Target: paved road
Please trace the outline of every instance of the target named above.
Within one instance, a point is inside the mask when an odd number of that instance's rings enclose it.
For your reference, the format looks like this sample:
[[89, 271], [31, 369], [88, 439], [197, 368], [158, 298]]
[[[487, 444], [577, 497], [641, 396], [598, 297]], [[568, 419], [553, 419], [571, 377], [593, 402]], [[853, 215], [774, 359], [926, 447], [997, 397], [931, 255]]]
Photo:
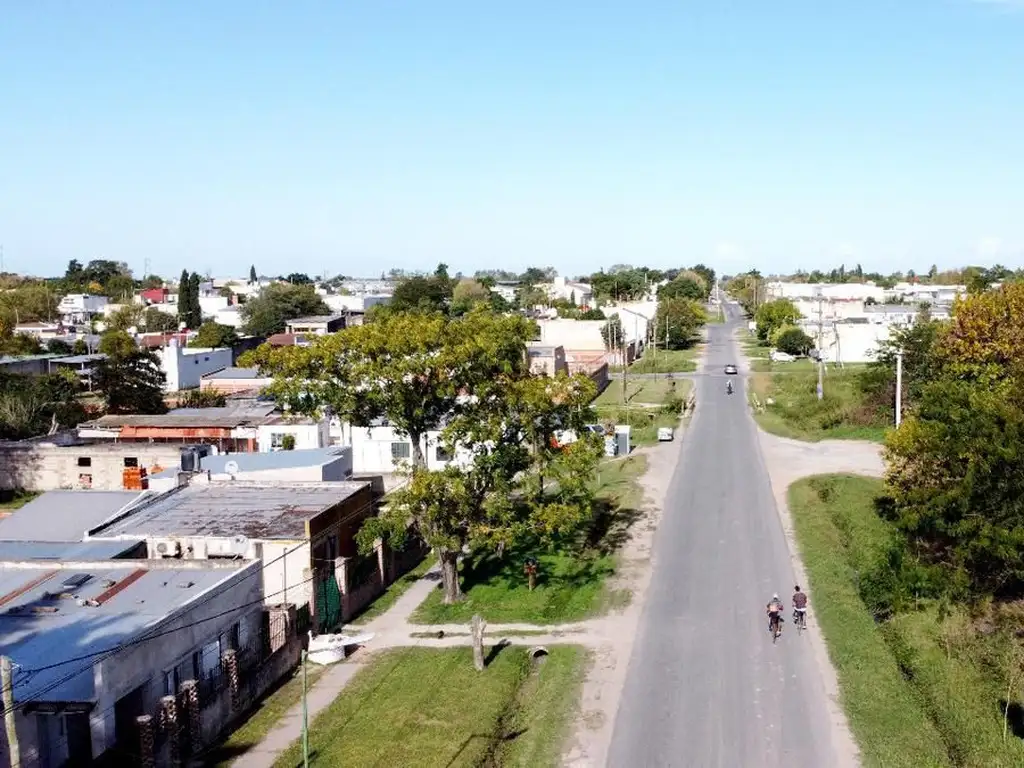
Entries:
[[726, 375], [714, 375], [742, 354], [730, 335], [740, 321], [734, 317], [728, 324], [710, 326], [706, 376], [697, 377], [697, 409], [672, 480], [663, 520], [656, 535], [653, 575], [616, 720], [608, 763], [610, 767], [659, 766], [824, 768], [838, 763], [833, 755], [825, 689], [806, 639], [793, 634], [790, 621], [776, 646], [767, 631], [763, 607], [777, 590], [788, 608], [794, 579], [787, 548], [755, 432], [741, 387], [731, 397], [725, 393]]

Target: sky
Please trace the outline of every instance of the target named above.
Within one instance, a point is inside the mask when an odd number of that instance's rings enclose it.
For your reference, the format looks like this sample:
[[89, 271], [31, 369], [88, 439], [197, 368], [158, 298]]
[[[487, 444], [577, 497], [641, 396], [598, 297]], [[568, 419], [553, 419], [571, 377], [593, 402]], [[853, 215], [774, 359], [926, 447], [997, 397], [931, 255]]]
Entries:
[[773, 273], [860, 263], [866, 271], [1024, 262], [1024, 0], [863, 0], [856, 2], [525, 0], [509, 3], [450, 0], [246, 1], [66, 3], [5, 1], [0, 26], [0, 237], [6, 271], [61, 275], [70, 259], [108, 258], [170, 277], [184, 268], [216, 275], [302, 272], [372, 276], [391, 268], [431, 270], [441, 261], [454, 271], [551, 265], [570, 277], [621, 263], [665, 268], [705, 262], [726, 274], [754, 267]]

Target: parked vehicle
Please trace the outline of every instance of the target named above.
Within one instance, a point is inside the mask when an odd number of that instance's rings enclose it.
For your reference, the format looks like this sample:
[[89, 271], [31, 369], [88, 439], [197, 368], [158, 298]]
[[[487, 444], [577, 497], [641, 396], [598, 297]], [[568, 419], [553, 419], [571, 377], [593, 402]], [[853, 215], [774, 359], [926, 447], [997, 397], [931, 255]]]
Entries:
[[671, 427], [659, 427], [657, 434], [657, 438], [659, 442], [670, 441], [674, 439], [673, 431]]

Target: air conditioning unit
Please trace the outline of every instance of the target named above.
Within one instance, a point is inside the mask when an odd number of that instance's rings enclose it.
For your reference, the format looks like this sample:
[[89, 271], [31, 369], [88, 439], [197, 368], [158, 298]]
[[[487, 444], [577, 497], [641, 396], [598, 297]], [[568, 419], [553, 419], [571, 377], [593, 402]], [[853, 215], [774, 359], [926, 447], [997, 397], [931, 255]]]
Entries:
[[165, 540], [157, 540], [154, 545], [154, 557], [158, 559], [161, 558], [170, 558], [181, 557], [182, 553], [181, 543], [173, 539], [167, 539]]

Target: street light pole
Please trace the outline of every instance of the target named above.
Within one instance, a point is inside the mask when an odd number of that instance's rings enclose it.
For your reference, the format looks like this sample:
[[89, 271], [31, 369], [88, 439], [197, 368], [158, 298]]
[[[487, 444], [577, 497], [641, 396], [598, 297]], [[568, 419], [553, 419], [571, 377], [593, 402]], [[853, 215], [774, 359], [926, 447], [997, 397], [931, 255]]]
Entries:
[[903, 353], [901, 349], [896, 355], [896, 381], [895, 404], [895, 425], [898, 429], [901, 423], [902, 378], [903, 366]]
[[302, 739], [303, 761], [304, 768], [309, 768], [309, 751], [308, 728], [307, 684], [307, 651], [303, 650], [301, 654], [302, 674]]

